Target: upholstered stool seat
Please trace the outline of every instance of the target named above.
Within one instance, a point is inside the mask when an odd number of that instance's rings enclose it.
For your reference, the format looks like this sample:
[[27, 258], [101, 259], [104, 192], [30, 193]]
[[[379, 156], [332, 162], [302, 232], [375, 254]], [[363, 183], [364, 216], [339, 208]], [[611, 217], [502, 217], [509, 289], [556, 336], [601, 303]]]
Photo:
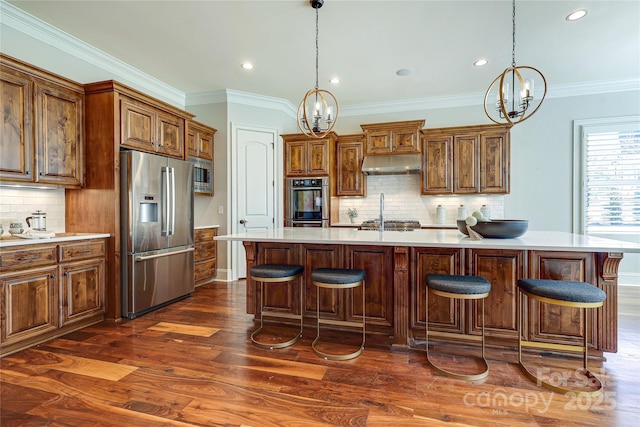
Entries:
[[[278, 348], [283, 348], [292, 345], [302, 337], [303, 329], [303, 321], [302, 310], [303, 310], [302, 289], [298, 292], [300, 296], [299, 309], [300, 314], [283, 313], [283, 312], [267, 310], [264, 305], [264, 283], [283, 283], [295, 280], [302, 274], [304, 270], [302, 266], [298, 265], [276, 264], [261, 264], [251, 267], [250, 272], [251, 278], [260, 283], [260, 327], [253, 332], [251, 336], [252, 342], [258, 347], [271, 349]], [[264, 317], [296, 319], [300, 321], [300, 329], [297, 335], [292, 339], [282, 342], [268, 342], [260, 341], [256, 338], [264, 331]]]
[[[312, 282], [316, 287], [317, 325], [317, 336], [312, 344], [312, 349], [318, 355], [326, 359], [335, 360], [347, 360], [352, 359], [358, 356], [363, 352], [365, 343], [365, 271], [356, 269], [317, 268], [313, 270], [311, 276]], [[335, 290], [353, 288], [362, 286], [362, 323], [338, 320], [321, 319], [320, 314], [320, 288], [325, 288]], [[347, 354], [338, 354], [322, 351], [317, 347], [320, 340], [320, 324], [340, 325], [354, 327], [358, 328], [362, 330], [362, 342], [358, 350]]]
[[[485, 356], [484, 310], [484, 300], [489, 294], [491, 290], [491, 283], [481, 276], [448, 275], [438, 274], [426, 274], [426, 281], [426, 348], [427, 360], [436, 371], [448, 376], [468, 380], [479, 380], [488, 376], [489, 368]], [[482, 355], [481, 360], [483, 367], [481, 372], [474, 374], [466, 374], [456, 373], [438, 366], [431, 360], [429, 349], [429, 335], [434, 333], [429, 331], [429, 293], [431, 292], [436, 295], [448, 298], [457, 299], [466, 299], [481, 300], [482, 310], [482, 335], [481, 339], [482, 345]]]
[[[588, 370], [588, 334], [589, 330], [588, 315], [588, 308], [596, 308], [602, 306], [606, 298], [606, 293], [597, 287], [585, 282], [533, 279], [519, 279], [518, 284], [518, 331], [518, 362], [526, 374], [540, 384], [554, 391], [565, 393], [569, 392], [594, 396], [602, 392], [602, 385], [599, 379]], [[545, 344], [524, 340], [522, 336], [523, 332], [523, 323], [524, 296], [539, 302], [582, 309], [584, 317], [583, 336], [583, 346], [557, 344]], [[525, 365], [522, 359], [522, 346], [527, 347], [580, 351], [583, 355], [583, 363], [582, 374], [589, 379], [588, 383], [590, 386], [590, 390], [579, 390], [559, 385], [549, 383], [533, 373]]]

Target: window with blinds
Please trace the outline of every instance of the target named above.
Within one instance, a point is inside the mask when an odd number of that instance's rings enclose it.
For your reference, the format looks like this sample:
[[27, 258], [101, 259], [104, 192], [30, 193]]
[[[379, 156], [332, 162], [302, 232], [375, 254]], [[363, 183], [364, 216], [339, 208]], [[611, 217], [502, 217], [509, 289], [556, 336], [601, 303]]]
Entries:
[[581, 147], [582, 215], [582, 227], [585, 234], [593, 234], [640, 233], [640, 118], [630, 118], [619, 122], [595, 123], [581, 125]]

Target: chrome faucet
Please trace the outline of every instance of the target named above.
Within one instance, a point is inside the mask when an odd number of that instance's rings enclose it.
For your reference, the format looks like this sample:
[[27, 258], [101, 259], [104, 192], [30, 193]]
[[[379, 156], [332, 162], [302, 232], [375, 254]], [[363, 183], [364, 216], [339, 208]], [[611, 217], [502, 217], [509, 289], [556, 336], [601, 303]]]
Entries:
[[384, 230], [384, 193], [381, 193], [380, 196], [380, 208], [379, 206], [380, 212], [380, 224], [379, 228], [380, 232], [383, 232]]

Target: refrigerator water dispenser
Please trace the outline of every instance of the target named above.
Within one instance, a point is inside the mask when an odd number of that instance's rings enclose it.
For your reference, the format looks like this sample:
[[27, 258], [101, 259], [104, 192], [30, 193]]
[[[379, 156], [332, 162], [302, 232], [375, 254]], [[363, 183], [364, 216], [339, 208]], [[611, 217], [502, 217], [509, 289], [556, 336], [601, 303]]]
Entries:
[[158, 205], [156, 202], [140, 201], [139, 218], [139, 222], [144, 223], [154, 222], [158, 222]]

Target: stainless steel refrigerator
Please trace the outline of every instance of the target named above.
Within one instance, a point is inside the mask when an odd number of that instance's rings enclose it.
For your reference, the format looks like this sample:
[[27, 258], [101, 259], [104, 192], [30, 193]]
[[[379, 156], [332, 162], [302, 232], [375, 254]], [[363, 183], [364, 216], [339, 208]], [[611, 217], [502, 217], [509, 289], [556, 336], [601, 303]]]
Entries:
[[124, 151], [120, 153], [121, 167], [121, 249], [122, 263], [121, 280], [122, 286], [123, 316], [133, 318], [173, 301], [191, 294], [194, 289], [193, 200], [193, 167], [189, 162], [135, 151]]

